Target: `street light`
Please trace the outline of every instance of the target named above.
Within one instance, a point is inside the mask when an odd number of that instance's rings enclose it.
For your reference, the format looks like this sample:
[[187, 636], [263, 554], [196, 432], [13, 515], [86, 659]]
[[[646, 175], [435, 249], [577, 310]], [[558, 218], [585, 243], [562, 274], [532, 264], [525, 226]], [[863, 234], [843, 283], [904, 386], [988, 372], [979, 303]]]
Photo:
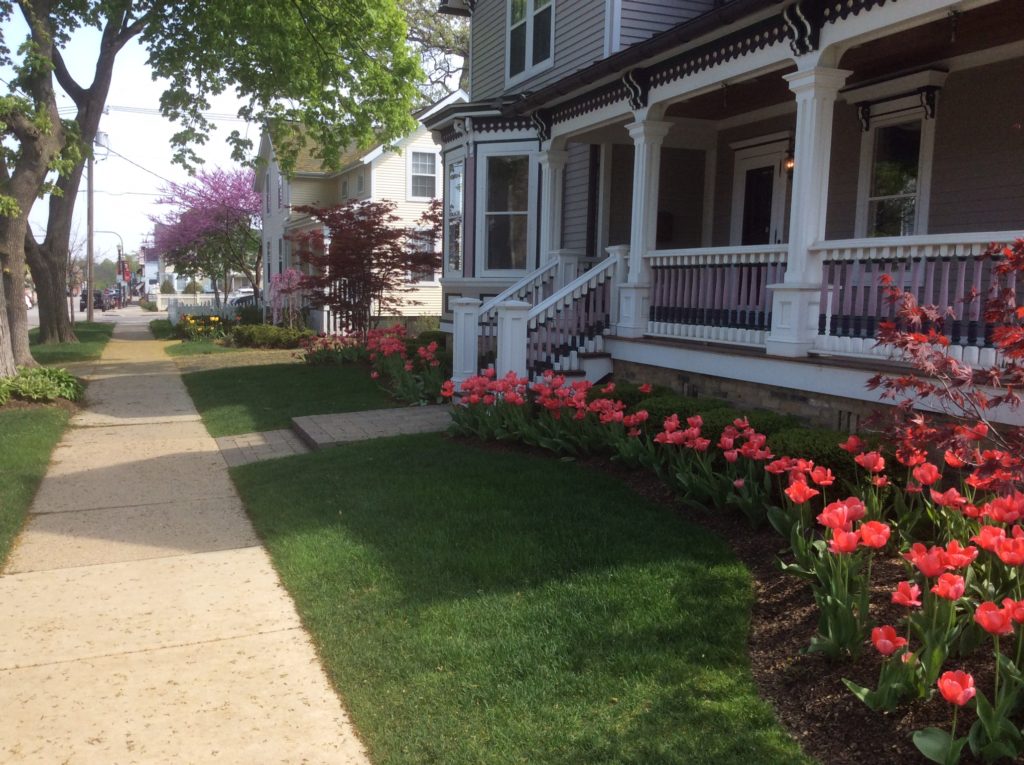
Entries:
[[[93, 322], [94, 317], [94, 239], [94, 152], [90, 151], [87, 160], [87, 294], [86, 298], [87, 312], [87, 321]], [[109, 138], [105, 132], [97, 132], [92, 145], [103, 148], [109, 148]]]

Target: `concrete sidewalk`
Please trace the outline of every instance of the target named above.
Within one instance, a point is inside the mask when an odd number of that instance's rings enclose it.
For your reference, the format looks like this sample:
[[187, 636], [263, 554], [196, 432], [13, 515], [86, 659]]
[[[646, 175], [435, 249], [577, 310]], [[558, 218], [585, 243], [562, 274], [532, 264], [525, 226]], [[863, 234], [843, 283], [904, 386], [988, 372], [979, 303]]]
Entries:
[[146, 323], [151, 316], [126, 308], [101, 361], [92, 370], [86, 404], [61, 441], [31, 509], [31, 516], [0, 581], [0, 762], [9, 763], [362, 763], [368, 762], [265, 551], [260, 546], [227, 473], [225, 461], [194, 410], [174, 364], [150, 337]]

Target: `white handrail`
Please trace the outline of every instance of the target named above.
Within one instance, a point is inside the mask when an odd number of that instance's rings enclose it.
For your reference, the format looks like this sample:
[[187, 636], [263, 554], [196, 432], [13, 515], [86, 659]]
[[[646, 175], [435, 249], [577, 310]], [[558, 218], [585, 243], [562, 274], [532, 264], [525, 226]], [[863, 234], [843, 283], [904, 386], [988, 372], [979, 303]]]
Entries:
[[529, 273], [494, 297], [490, 298], [480, 306], [479, 315], [484, 316], [495, 310], [498, 304], [507, 300], [515, 299], [515, 294], [533, 283], [539, 283], [546, 275], [558, 268], [558, 260], [553, 260]]
[[1024, 231], [969, 232], [950, 234], [901, 237], [880, 237], [837, 240], [827, 240], [817, 241], [808, 248], [811, 253], [844, 250], [878, 250], [882, 249], [899, 250], [934, 247], [948, 247], [981, 245], [986, 247], [991, 243], [1009, 242], [1024, 237]]
[[617, 255], [611, 255], [566, 285], [551, 296], [532, 308], [526, 317], [528, 325], [532, 324], [536, 319], [549, 311], [567, 298], [574, 299], [576, 293], [589, 285], [591, 281], [599, 283], [603, 275], [610, 271], [613, 275], [619, 259]]

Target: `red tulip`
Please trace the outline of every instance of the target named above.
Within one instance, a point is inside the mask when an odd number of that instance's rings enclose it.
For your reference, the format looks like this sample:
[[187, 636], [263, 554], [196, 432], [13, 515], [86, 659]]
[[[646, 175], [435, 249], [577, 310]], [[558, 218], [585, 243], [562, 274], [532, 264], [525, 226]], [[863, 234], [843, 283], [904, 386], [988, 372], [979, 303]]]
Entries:
[[796, 504], [803, 504], [821, 492], [810, 487], [802, 481], [796, 481], [791, 483], [789, 487], [785, 490], [786, 495]]
[[937, 467], [933, 464], [928, 462], [924, 462], [913, 469], [912, 474], [915, 479], [923, 486], [929, 486], [938, 481], [941, 476]]
[[990, 525], [982, 525], [979, 530], [979, 533], [971, 538], [971, 541], [976, 543], [981, 548], [990, 552], [996, 552], [999, 542], [1007, 537], [1005, 530], [1001, 527]]
[[1024, 600], [1020, 601], [1015, 601], [1009, 598], [1005, 598], [1002, 602], [1003, 608], [1009, 612], [1012, 620], [1019, 624], [1024, 623]]
[[810, 474], [811, 479], [815, 484], [823, 486], [829, 486], [833, 484], [834, 480], [834, 475], [830, 469], [822, 467], [814, 467]]
[[862, 544], [867, 547], [878, 549], [885, 547], [890, 537], [890, 529], [887, 524], [877, 521], [869, 521], [862, 524], [859, 528]]
[[885, 459], [876, 451], [856, 455], [854, 458], [855, 462], [860, 466], [866, 470], [873, 473], [879, 473], [885, 469]]
[[859, 543], [860, 535], [858, 531], [848, 531], [833, 529], [829, 547], [830, 552], [837, 554], [847, 554], [855, 552]]
[[892, 602], [907, 607], [920, 607], [922, 604], [920, 599], [921, 595], [921, 590], [919, 586], [909, 581], [900, 581], [892, 597]]
[[947, 567], [953, 569], [959, 569], [967, 566], [977, 558], [978, 553], [978, 549], [973, 546], [962, 547], [957, 540], [952, 540], [947, 545], [945, 551], [945, 562]]
[[907, 645], [907, 641], [905, 638], [898, 636], [893, 626], [886, 625], [871, 629], [871, 640], [875, 648], [884, 656], [889, 656], [901, 647]]
[[1024, 565], [1024, 538], [1016, 537], [1004, 537], [997, 542], [995, 548], [995, 553], [1004, 564], [1011, 566], [1019, 566]]
[[956, 601], [963, 595], [965, 588], [965, 583], [963, 577], [950, 573], [945, 573], [939, 576], [936, 586], [932, 587], [931, 592], [941, 597], [952, 601]]
[[974, 678], [969, 674], [958, 670], [944, 672], [937, 682], [940, 693], [947, 702], [959, 706], [965, 705], [975, 695]]
[[927, 548], [921, 543], [915, 543], [903, 557], [908, 560], [923, 574], [927, 577], [937, 577], [946, 570], [945, 552], [941, 547], [935, 546]]
[[651, 384], [646, 383], [638, 386], [638, 391], [643, 394], [647, 394], [651, 393], [652, 389]]
[[839, 448], [852, 454], [858, 454], [863, 451], [864, 445], [860, 438], [855, 435], [851, 435], [846, 441], [839, 445]]
[[967, 503], [967, 499], [961, 496], [957, 489], [953, 487], [944, 492], [937, 492], [934, 488], [930, 489], [930, 495], [933, 502], [941, 507], [958, 508], [964, 507]]
[[1001, 608], [993, 602], [983, 602], [976, 609], [974, 619], [984, 630], [994, 635], [1008, 635], [1013, 633], [1012, 613], [1009, 609]]

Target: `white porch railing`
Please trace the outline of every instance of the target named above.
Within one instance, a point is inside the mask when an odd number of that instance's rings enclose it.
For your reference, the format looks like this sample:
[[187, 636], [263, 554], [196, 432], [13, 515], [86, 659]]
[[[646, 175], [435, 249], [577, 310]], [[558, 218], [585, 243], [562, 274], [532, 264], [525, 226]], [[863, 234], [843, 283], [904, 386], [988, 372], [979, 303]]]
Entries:
[[771, 324], [771, 295], [768, 286], [782, 281], [786, 269], [787, 245], [768, 245], [652, 251], [644, 256], [651, 269], [650, 314], [647, 335], [677, 339], [693, 339], [747, 345], [763, 345]]
[[811, 256], [821, 258], [823, 275], [818, 332], [813, 348], [819, 352], [840, 355], [888, 357], [890, 350], [876, 347], [875, 339], [880, 322], [895, 320], [895, 307], [885, 297], [884, 276], [897, 290], [911, 292], [920, 304], [933, 304], [952, 312], [943, 318], [943, 331], [951, 339], [950, 354], [959, 360], [987, 366], [997, 362], [997, 355], [991, 343], [991, 325], [985, 324], [984, 303], [993, 290], [1008, 288], [1021, 292], [1013, 275], [1001, 278], [993, 272], [993, 261], [981, 258], [992, 242], [1003, 243], [1024, 235], [1020, 232], [986, 232], [982, 233], [828, 241], [817, 243], [810, 249]]
[[522, 301], [532, 306], [541, 303], [552, 295], [563, 285], [574, 279], [589, 267], [593, 261], [573, 251], [558, 250], [551, 253], [551, 259], [539, 268], [526, 275], [494, 297], [488, 299], [480, 306], [478, 323], [479, 351], [486, 359], [490, 359], [497, 353], [497, 340], [498, 306], [508, 301]]
[[603, 334], [610, 325], [613, 302], [612, 284], [619, 267], [620, 255], [613, 254], [563, 287], [553, 295], [532, 308], [526, 316], [527, 371], [532, 375], [548, 369], [566, 371], [578, 368], [578, 354], [603, 351]]

